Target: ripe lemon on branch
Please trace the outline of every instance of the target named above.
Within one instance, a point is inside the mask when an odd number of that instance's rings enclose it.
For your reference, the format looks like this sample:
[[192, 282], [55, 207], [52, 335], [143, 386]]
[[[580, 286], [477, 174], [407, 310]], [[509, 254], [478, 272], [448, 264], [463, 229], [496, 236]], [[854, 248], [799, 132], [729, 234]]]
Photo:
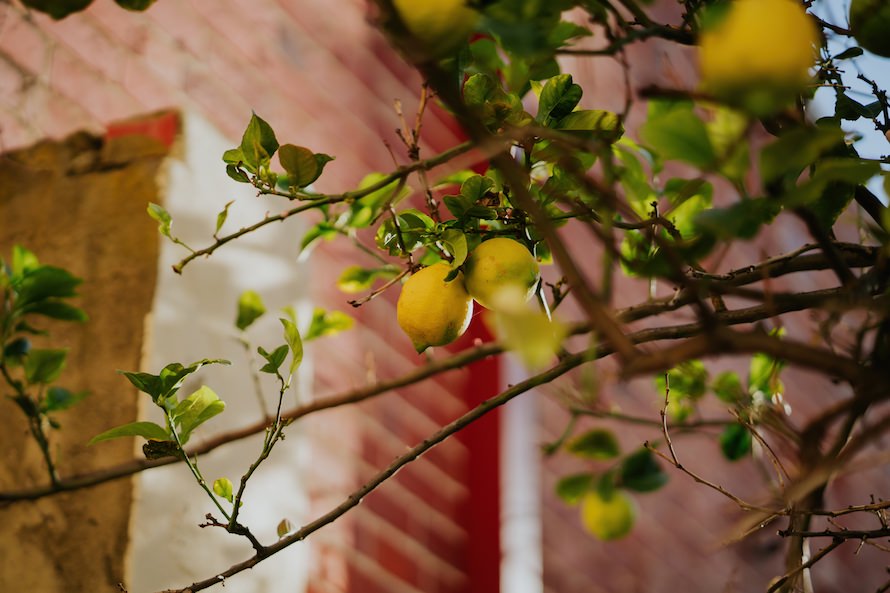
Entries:
[[526, 301], [533, 295], [540, 276], [539, 266], [534, 257], [524, 245], [512, 239], [500, 237], [482, 242], [469, 256], [464, 265], [466, 272], [466, 287], [471, 296], [480, 304], [489, 309], [497, 309], [497, 293], [509, 287], [519, 287]]
[[[384, 28], [392, 41], [405, 55], [411, 61], [417, 63], [441, 59], [458, 48], [469, 36], [475, 28], [480, 14], [470, 6], [469, 0], [378, 0], [385, 13], [383, 21]], [[392, 13], [387, 9], [389, 3], [392, 8]]]
[[600, 540], [607, 541], [619, 539], [628, 534], [634, 525], [636, 514], [635, 506], [631, 497], [622, 490], [614, 490], [606, 495], [595, 490], [592, 490], [584, 495], [581, 502], [581, 516], [582, 524], [586, 530]]
[[810, 68], [814, 65], [819, 37], [816, 26], [798, 0], [735, 0], [724, 9], [725, 13], [714, 16], [701, 35], [699, 42], [699, 56], [702, 81], [705, 90], [721, 101], [744, 109], [757, 116], [769, 115], [783, 108], [811, 83]]
[[445, 280], [452, 270], [448, 263], [436, 263], [415, 273], [403, 285], [397, 304], [397, 320], [399, 325], [411, 340], [417, 352], [421, 353], [429, 347], [445, 345], [454, 341], [464, 333], [469, 325], [473, 309], [472, 299], [465, 289], [463, 274], [459, 272], [452, 281]]

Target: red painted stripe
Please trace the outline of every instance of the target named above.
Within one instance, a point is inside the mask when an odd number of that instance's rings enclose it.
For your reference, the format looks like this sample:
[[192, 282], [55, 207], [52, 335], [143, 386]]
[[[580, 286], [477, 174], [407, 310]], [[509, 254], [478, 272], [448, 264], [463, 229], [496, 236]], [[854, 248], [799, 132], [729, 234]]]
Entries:
[[[499, 410], [495, 410], [461, 431], [457, 436], [470, 452], [467, 479], [469, 496], [459, 520], [468, 531], [466, 554], [468, 579], [466, 593], [497, 593], [500, 589], [500, 564], [501, 560], [500, 529], [500, 425]], [[468, 406], [474, 406], [499, 393], [502, 381], [499, 361], [495, 356], [468, 365], [468, 376], [462, 395]], [[494, 339], [483, 321], [483, 310], [477, 306], [478, 311], [466, 334], [456, 345], [456, 349], [470, 345], [477, 341], [487, 342]]]
[[172, 146], [180, 130], [180, 118], [176, 112], [164, 112], [142, 118], [120, 121], [109, 124], [105, 134], [107, 139], [131, 135], [139, 135], [151, 137], [159, 141], [168, 148]]

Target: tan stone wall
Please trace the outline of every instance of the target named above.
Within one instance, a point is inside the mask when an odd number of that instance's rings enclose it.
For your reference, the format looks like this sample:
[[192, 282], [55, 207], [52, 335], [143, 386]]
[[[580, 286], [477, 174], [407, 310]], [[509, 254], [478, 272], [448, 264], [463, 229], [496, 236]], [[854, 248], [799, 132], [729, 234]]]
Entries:
[[[0, 252], [6, 260], [16, 242], [35, 252], [42, 263], [64, 267], [84, 280], [78, 301], [91, 317], [87, 324], [45, 323], [52, 332], [50, 345], [70, 347], [68, 364], [58, 384], [74, 390], [89, 389], [91, 397], [57, 416], [63, 427], [50, 435], [61, 477], [89, 472], [133, 457], [133, 442], [130, 438], [87, 447], [88, 439], [107, 428], [137, 419], [136, 392], [115, 369], [139, 369], [143, 342], [143, 324], [154, 295], [159, 240], [155, 225], [145, 214], [146, 202], [158, 200], [157, 177], [166, 149], [156, 141], [134, 135], [109, 141], [79, 133], [62, 142], [44, 142], [33, 147], [0, 156]], [[117, 584], [123, 581], [132, 491], [131, 479], [123, 479], [100, 486], [0, 508], [0, 591], [26, 591], [52, 593], [120, 591]], [[0, 451], [0, 490], [6, 491], [47, 484], [49, 480], [38, 449], [28, 432], [24, 416], [9, 399], [0, 399]]]

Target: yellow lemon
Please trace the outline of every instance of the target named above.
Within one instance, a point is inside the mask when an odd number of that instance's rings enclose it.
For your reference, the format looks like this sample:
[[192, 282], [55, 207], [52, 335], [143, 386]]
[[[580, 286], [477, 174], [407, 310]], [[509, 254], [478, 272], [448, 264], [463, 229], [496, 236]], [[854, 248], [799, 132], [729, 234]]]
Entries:
[[618, 539], [628, 534], [632, 528], [635, 520], [636, 512], [633, 500], [628, 494], [620, 490], [614, 490], [608, 498], [604, 497], [598, 491], [594, 490], [585, 494], [581, 502], [581, 518], [584, 528], [598, 539], [606, 541]]
[[519, 287], [526, 302], [532, 296], [540, 276], [538, 263], [526, 247], [517, 241], [507, 238], [495, 238], [483, 242], [469, 255], [464, 266], [466, 273], [466, 287], [471, 296], [480, 304], [489, 309], [495, 310], [499, 309], [497, 294], [505, 289]]
[[702, 80], [705, 90], [724, 102], [741, 107], [756, 115], [766, 115], [784, 107], [812, 81], [808, 70], [814, 64], [819, 37], [816, 26], [798, 0], [734, 0], [721, 20], [703, 32], [699, 42], [699, 57]]
[[850, 27], [858, 44], [863, 48], [879, 56], [890, 57], [890, 0], [852, 0], [849, 13]]
[[393, 0], [393, 5], [405, 31], [412, 37], [408, 40], [397, 35], [396, 42], [411, 60], [418, 62], [441, 58], [454, 50], [467, 39], [474, 29], [480, 14], [468, 6], [467, 0]]
[[397, 304], [397, 320], [399, 325], [411, 340], [418, 354], [431, 346], [441, 346], [454, 341], [466, 331], [471, 319], [473, 309], [472, 300], [464, 286], [463, 274], [459, 273], [457, 277], [448, 283], [444, 280], [452, 270], [447, 263], [438, 263], [414, 273], [403, 285]]

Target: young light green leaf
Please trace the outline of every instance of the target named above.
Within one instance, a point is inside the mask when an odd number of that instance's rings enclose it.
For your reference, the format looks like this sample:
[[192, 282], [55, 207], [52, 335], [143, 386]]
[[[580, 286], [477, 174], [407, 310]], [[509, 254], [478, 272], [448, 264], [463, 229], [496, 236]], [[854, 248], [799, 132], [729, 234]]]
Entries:
[[226, 477], [216, 479], [213, 483], [212, 489], [215, 494], [231, 503], [233, 500], [233, 483]]
[[237, 306], [237, 315], [235, 324], [238, 329], [243, 331], [267, 311], [261, 297], [258, 293], [252, 290], [246, 290], [240, 295]]
[[314, 310], [310, 326], [302, 339], [306, 342], [323, 336], [332, 335], [350, 329], [354, 323], [354, 319], [342, 311], [336, 310], [325, 311], [327, 310], [317, 307]]
[[285, 318], [280, 319], [284, 328], [284, 336], [291, 353], [291, 362], [288, 375], [291, 377], [301, 364], [303, 357], [303, 347], [301, 337], [298, 328], [294, 322]]
[[172, 218], [166, 209], [159, 205], [154, 203], [148, 203], [147, 212], [151, 218], [158, 222], [158, 230], [160, 234], [172, 239], [171, 231], [172, 223]]
[[732, 371], [726, 371], [717, 375], [711, 387], [712, 391], [721, 401], [731, 404], [737, 404], [745, 400], [746, 394], [739, 378], [738, 374]]
[[254, 113], [244, 132], [240, 147], [243, 157], [243, 162], [258, 170], [263, 166], [267, 166], [271, 157], [275, 154], [279, 145], [274, 132], [269, 124]]
[[274, 349], [271, 353], [267, 352], [264, 348], [258, 347], [258, 353], [268, 362], [259, 371], [262, 372], [272, 374], [278, 374], [278, 370], [285, 359], [289, 350], [288, 346], [285, 344]]
[[615, 113], [602, 110], [578, 110], [570, 113], [557, 122], [556, 128], [566, 132], [580, 133], [585, 136], [595, 136], [610, 141], [616, 141], [623, 133], [623, 127], [619, 118]]
[[290, 144], [285, 144], [280, 147], [279, 152], [279, 159], [282, 166], [288, 174], [288, 178], [289, 184], [295, 187], [303, 187], [307, 186], [317, 179], [320, 173], [319, 166], [317, 161], [313, 152], [307, 148]]
[[620, 453], [620, 447], [617, 440], [611, 431], [604, 429], [593, 429], [571, 440], [567, 446], [568, 451], [578, 456], [591, 459], [603, 460], [617, 457]]
[[12, 263], [11, 267], [13, 276], [21, 277], [27, 272], [36, 269], [40, 266], [37, 256], [31, 251], [20, 245], [14, 245], [12, 251]]
[[202, 386], [178, 404], [171, 414], [171, 418], [179, 428], [180, 443], [185, 444], [194, 430], [206, 421], [222, 412], [225, 408], [225, 404], [212, 389], [206, 386]]
[[216, 224], [214, 234], [213, 236], [216, 237], [226, 221], [228, 216], [228, 212], [230, 207], [234, 202], [234, 200], [231, 200], [225, 204], [224, 209], [217, 214]]
[[294, 530], [293, 526], [288, 519], [284, 518], [279, 523], [277, 527], [277, 534], [279, 538], [283, 538], [286, 535]]
[[142, 421], [130, 423], [113, 428], [102, 433], [92, 438], [88, 444], [91, 445], [102, 441], [125, 437], [139, 436], [148, 439], [163, 441], [170, 440], [170, 436], [164, 428], [152, 422]]
[[48, 384], [56, 380], [59, 376], [64, 368], [67, 355], [67, 349], [32, 349], [24, 359], [23, 366], [26, 380], [30, 383]]

